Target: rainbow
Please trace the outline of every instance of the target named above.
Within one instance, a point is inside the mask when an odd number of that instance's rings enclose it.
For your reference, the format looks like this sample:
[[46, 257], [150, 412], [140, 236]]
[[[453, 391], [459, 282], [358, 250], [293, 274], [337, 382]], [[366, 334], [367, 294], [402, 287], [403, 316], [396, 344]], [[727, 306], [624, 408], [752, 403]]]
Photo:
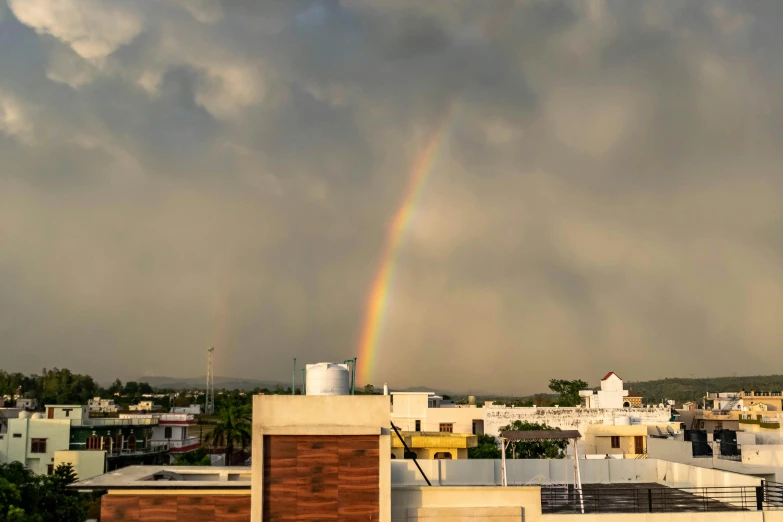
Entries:
[[362, 329], [358, 345], [358, 379], [365, 383], [371, 383], [385, 317], [389, 304], [392, 284], [394, 280], [395, 269], [400, 256], [406, 233], [409, 229], [427, 182], [430, 176], [442, 145], [446, 139], [456, 111], [458, 96], [451, 99], [438, 123], [434, 128], [424, 146], [415, 159], [409, 174], [406, 188], [401, 202], [390, 223], [376, 274], [366, 303]]

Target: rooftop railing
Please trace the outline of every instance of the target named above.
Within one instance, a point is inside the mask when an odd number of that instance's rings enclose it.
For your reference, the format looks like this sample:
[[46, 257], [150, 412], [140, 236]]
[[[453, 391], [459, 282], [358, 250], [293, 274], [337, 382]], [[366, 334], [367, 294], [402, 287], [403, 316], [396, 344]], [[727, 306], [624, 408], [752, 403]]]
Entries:
[[172, 449], [177, 449], [184, 448], [196, 445], [200, 443], [199, 437], [189, 437], [182, 440], [158, 439], [154, 439], [149, 441], [150, 444], [154, 446], [159, 445], [168, 445]]
[[565, 513], [659, 513], [778, 510], [783, 509], [783, 485], [764, 481], [761, 486], [676, 488], [648, 485], [617, 487], [587, 486], [579, 490], [572, 487], [545, 487], [541, 489], [542, 510], [544, 514]]
[[71, 426], [77, 427], [84, 426], [122, 426], [145, 425], [153, 426], [158, 424], [158, 420], [155, 418], [86, 418], [84, 419], [71, 419]]

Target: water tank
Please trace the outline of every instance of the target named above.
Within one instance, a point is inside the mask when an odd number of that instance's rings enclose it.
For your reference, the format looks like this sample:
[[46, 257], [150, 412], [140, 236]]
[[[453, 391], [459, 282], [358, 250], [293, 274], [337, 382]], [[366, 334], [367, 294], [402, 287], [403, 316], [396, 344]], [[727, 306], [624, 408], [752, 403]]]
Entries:
[[631, 420], [630, 417], [615, 417], [614, 422], [615, 426], [627, 426], [631, 424]]
[[30, 417], [33, 419], [43, 419], [45, 418], [43, 414], [41, 413], [35, 413]]
[[350, 395], [350, 372], [347, 364], [329, 363], [306, 364], [306, 395]]
[[23, 419], [27, 419], [31, 417], [31, 413], [26, 411], [22, 411], [18, 413], [18, 418]]

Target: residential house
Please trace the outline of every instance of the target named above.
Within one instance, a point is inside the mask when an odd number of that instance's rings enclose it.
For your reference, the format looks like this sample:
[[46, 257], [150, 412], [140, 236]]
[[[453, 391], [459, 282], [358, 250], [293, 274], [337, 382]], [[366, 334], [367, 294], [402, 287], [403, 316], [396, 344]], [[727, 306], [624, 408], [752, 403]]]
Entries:
[[176, 455], [191, 452], [201, 447], [201, 439], [197, 436], [193, 436], [190, 432], [190, 428], [196, 424], [194, 415], [183, 413], [165, 413], [161, 414], [120, 414], [120, 419], [147, 419], [154, 420], [150, 442], [154, 446], [167, 446], [172, 462]]
[[119, 407], [115, 404], [113, 399], [101, 399], [100, 397], [96, 397], [87, 401], [90, 412], [109, 413], [115, 413], [118, 411]]
[[50, 473], [58, 462], [73, 462], [78, 476], [85, 478], [92, 473], [116, 469], [134, 464], [157, 464], [168, 460], [168, 447], [164, 445], [152, 446], [152, 427], [158, 423], [153, 419], [90, 418], [89, 407], [85, 405], [58, 405], [45, 407], [46, 413], [21, 412], [17, 418], [8, 420], [7, 433], [0, 435], [0, 462], [21, 462], [35, 473], [42, 474]]

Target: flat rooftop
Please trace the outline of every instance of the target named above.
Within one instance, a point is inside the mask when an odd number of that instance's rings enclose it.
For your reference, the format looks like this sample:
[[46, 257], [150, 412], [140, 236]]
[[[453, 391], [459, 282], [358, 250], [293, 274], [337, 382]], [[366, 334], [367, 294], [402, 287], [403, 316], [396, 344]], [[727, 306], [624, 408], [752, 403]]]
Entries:
[[158, 465], [160, 466], [133, 466], [122, 468], [112, 472], [74, 483], [70, 487], [81, 490], [152, 489], [172, 490], [181, 489], [210, 489], [214, 488], [227, 489], [250, 489], [251, 481], [251, 468], [236, 466], [230, 467], [184, 466]]

